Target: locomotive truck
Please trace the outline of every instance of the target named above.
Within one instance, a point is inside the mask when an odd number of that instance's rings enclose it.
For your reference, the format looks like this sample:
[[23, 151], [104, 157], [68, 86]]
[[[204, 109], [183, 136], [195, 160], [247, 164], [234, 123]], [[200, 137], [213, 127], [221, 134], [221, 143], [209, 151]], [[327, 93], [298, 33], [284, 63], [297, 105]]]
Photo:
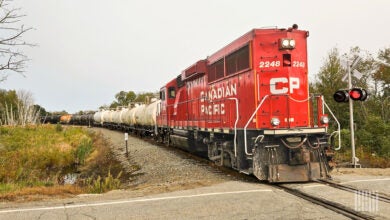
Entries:
[[273, 28], [253, 29], [205, 59], [199, 60], [184, 70], [160, 89], [158, 99], [146, 104], [135, 105], [113, 111], [105, 110], [97, 112], [93, 115], [93, 123], [96, 125], [133, 132], [146, 136], [152, 136], [159, 141], [205, 157], [219, 165], [229, 167], [243, 173], [256, 176], [260, 180], [272, 182], [292, 182], [307, 181], [329, 177], [330, 162], [332, 158], [332, 151], [328, 131], [329, 116], [324, 113], [324, 101], [321, 95], [309, 94], [307, 48], [308, 31], [299, 30], [297, 24], [287, 29]]

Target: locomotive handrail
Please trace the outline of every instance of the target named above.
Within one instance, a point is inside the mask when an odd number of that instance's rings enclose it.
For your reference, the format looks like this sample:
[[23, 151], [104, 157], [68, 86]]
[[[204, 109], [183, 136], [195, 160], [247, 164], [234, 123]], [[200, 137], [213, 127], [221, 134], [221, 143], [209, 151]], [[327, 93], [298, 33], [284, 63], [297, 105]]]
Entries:
[[236, 118], [234, 126], [234, 145], [235, 157], [237, 157], [237, 126], [239, 119], [239, 110], [238, 99], [236, 98], [227, 98], [230, 100], [235, 100], [236, 106]]
[[270, 95], [265, 95], [267, 96], [264, 96], [260, 103], [257, 107], [255, 111], [253, 113], [244, 127], [244, 143], [245, 151], [246, 155], [250, 156], [254, 154], [251, 153], [248, 153], [247, 142], [247, 137], [246, 130], [253, 118], [256, 114], [257, 112], [264, 102], [269, 96]]
[[329, 107], [326, 103], [324, 99], [323, 98], [322, 96], [322, 100], [324, 104], [332, 116], [335, 120], [338, 126], [338, 130], [332, 133], [330, 137], [331, 138], [335, 132], [339, 133], [338, 134], [339, 143], [339, 147], [334, 149], [335, 150], [340, 150], [341, 148], [341, 135], [340, 130], [341, 132], [340, 124], [336, 117], [333, 113]]

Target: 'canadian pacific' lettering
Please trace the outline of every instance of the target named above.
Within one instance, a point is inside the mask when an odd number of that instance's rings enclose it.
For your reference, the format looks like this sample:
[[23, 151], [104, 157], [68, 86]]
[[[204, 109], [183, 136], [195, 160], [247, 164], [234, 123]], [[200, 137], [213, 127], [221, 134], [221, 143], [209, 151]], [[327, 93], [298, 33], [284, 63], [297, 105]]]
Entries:
[[[232, 84], [220, 87], [213, 87], [208, 91], [207, 92], [203, 91], [200, 92], [201, 101], [202, 103], [200, 107], [201, 107], [201, 113], [208, 115], [224, 115], [225, 113], [225, 102], [224, 98], [232, 97], [237, 95], [237, 86], [234, 82], [234, 84]], [[210, 103], [205, 103], [207, 101]]]

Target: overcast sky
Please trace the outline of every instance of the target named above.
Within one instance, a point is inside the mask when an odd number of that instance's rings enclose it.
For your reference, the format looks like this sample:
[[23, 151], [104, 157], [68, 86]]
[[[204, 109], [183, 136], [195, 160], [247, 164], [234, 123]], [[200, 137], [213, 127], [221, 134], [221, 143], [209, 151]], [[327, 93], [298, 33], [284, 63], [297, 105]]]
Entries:
[[280, 0], [274, 1], [252, 0], [137, 0], [16, 0], [11, 4], [22, 8], [22, 13], [27, 14], [22, 23], [35, 28], [23, 37], [26, 41], [40, 45], [25, 50], [30, 59], [25, 75], [11, 74], [5, 82], [0, 83], [0, 88], [32, 91], [36, 103], [51, 111], [65, 110], [72, 113], [82, 110], [94, 110], [104, 104], [110, 104], [114, 99], [114, 95], [121, 90], [141, 92], [146, 91], [157, 91], [162, 85], [176, 76], [184, 69], [198, 60], [206, 57], [245, 33], [254, 28], [274, 26], [286, 28], [295, 23], [302, 29], [311, 31], [308, 39], [309, 67], [310, 76], [316, 75], [329, 51], [336, 46], [342, 52], [347, 52], [351, 46], [358, 46], [376, 55], [379, 49], [390, 47], [389, 12], [390, 0], [330, 0], [324, 1], [302, 0]]

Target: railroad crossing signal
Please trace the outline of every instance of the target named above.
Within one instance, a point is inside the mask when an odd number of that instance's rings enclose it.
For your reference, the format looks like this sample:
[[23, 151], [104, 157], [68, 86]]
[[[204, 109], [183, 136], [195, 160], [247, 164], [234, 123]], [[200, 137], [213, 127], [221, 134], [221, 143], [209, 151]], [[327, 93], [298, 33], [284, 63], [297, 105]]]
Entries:
[[349, 102], [349, 100], [350, 98], [355, 101], [365, 101], [367, 98], [368, 94], [366, 90], [361, 88], [353, 88], [349, 90], [339, 90], [334, 93], [333, 97], [336, 102]]
[[352, 88], [349, 92], [349, 94], [352, 100], [357, 101], [364, 101], [366, 100], [368, 95], [366, 90], [365, 89], [357, 88]]

